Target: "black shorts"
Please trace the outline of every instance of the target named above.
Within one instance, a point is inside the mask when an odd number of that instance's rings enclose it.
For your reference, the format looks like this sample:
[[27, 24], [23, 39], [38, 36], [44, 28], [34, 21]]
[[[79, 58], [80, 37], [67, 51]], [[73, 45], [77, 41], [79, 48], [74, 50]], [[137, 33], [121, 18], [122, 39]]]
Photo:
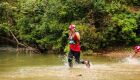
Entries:
[[80, 51], [76, 51], [70, 50], [70, 51], [68, 55], [68, 61], [71, 62], [72, 62], [73, 57], [74, 57], [76, 62], [79, 63], [80, 63]]

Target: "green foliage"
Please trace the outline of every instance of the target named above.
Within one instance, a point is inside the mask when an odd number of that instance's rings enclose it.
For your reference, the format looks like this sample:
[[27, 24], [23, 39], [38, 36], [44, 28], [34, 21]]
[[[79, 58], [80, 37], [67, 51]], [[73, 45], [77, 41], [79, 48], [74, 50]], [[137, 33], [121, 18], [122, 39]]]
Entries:
[[119, 31], [116, 32], [120, 34], [118, 34], [119, 36], [119, 37], [115, 39], [119, 39], [123, 41], [123, 43], [121, 43], [126, 45], [127, 44], [134, 43], [132, 44], [136, 43], [134, 42], [137, 37], [135, 32], [134, 32], [137, 28], [136, 18], [134, 14], [127, 14], [121, 13], [123, 14], [115, 14], [112, 18], [113, 24], [116, 24], [112, 26], [115, 27], [117, 27], [115, 28]]
[[6, 34], [10, 32], [9, 31], [6, 24], [2, 23], [4, 24], [0, 24], [0, 36], [4, 36], [9, 34]]
[[38, 48], [43, 51], [51, 50], [55, 50], [59, 52], [64, 52], [68, 53], [69, 48], [68, 43], [68, 27], [70, 23], [74, 23], [78, 29], [76, 30], [80, 32], [81, 38], [81, 46], [82, 50], [89, 50], [112, 47], [113, 45], [120, 46], [126, 45], [125, 46], [136, 44], [139, 44], [140, 40], [140, 31], [140, 15], [137, 13], [130, 12], [127, 7], [134, 6], [139, 6], [140, 4], [139, 0], [5, 0], [1, 0], [0, 3], [0, 36], [3, 36], [8, 35], [10, 38], [9, 30], [11, 30], [15, 35], [18, 39], [20, 41], [27, 44], [32, 46]]
[[100, 11], [104, 11], [105, 10], [106, 2], [105, 0], [93, 0], [93, 9], [95, 12]]
[[77, 28], [80, 34], [81, 38], [81, 46], [82, 50], [86, 50], [91, 49], [92, 50], [93, 49], [97, 49], [98, 47], [97, 43], [98, 43], [97, 39], [98, 37], [98, 33], [96, 33], [96, 31], [95, 27], [91, 27], [86, 25], [77, 25]]
[[13, 21], [14, 15], [14, 11], [15, 13], [16, 8], [17, 7], [13, 6], [7, 2], [4, 2], [4, 1], [0, 3], [0, 28], [1, 32], [0, 30], [1, 33], [0, 34], [4, 36], [9, 35], [9, 30], [15, 30], [11, 28], [9, 27], [12, 27], [14, 24], [14, 19]]
[[115, 14], [113, 13], [117, 14], [115, 13], [127, 12], [127, 10], [126, 6], [121, 4], [121, 2], [115, 1], [114, 0], [112, 1], [108, 4], [106, 4], [105, 9], [108, 13]]
[[47, 15], [51, 16], [51, 18], [58, 19], [59, 22], [65, 23], [69, 22], [69, 23], [75, 20], [79, 20], [85, 17], [89, 11], [92, 7], [92, 5], [93, 1], [91, 0], [55, 0], [51, 1], [53, 0], [48, 0]]
[[135, 31], [137, 38], [134, 40], [136, 40], [136, 44], [140, 44], [140, 14], [139, 14], [136, 16], [137, 20], [136, 18], [137, 22], [137, 29]]
[[122, 2], [128, 5], [136, 6], [140, 6], [140, 1], [138, 0], [119, 0]]
[[113, 2], [111, 1], [119, 2], [123, 5], [127, 5], [136, 6], [140, 6], [140, 1], [138, 0], [105, 0], [108, 2]]

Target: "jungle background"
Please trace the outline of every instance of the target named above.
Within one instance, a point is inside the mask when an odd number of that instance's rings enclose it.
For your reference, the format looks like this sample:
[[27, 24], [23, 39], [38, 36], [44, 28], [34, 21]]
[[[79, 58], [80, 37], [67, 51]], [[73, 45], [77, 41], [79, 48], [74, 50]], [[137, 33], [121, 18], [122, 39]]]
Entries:
[[81, 38], [81, 47], [82, 51], [93, 51], [93, 52], [116, 48], [121, 47], [131, 47], [135, 45], [139, 45], [140, 43], [140, 1], [138, 0], [0, 0], [0, 46], [6, 45], [14, 47], [30, 47], [36, 49], [42, 53], [51, 51], [55, 51], [55, 53], [59, 54], [68, 52], [68, 31], [69, 33], [68, 27], [71, 23], [76, 25], [76, 30], [80, 32]]

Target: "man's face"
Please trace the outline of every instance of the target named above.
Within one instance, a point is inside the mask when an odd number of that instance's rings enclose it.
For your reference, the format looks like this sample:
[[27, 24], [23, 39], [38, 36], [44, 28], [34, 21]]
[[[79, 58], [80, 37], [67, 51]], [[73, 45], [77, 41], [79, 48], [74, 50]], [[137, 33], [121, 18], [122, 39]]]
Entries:
[[68, 30], [72, 31], [70, 32], [74, 32], [76, 30], [73, 28]]

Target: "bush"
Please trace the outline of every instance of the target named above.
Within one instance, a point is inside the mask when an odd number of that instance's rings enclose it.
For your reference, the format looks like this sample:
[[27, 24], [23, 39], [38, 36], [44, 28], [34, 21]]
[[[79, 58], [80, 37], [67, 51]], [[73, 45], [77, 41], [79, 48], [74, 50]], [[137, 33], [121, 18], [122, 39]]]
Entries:
[[[121, 46], [122, 44], [125, 45], [134, 44], [135, 42], [136, 37], [137, 39], [136, 33], [133, 31], [137, 29], [137, 27], [136, 18], [134, 14], [129, 14], [123, 13], [121, 14], [115, 14], [112, 18], [112, 28], [114, 29], [110, 30], [111, 34], [109, 33], [107, 33], [111, 35], [109, 36], [108, 34], [108, 39], [110, 36], [111, 41], [112, 39], [111, 38], [117, 42], [115, 43], [120, 43]], [[115, 30], [117, 31], [114, 31]]]

